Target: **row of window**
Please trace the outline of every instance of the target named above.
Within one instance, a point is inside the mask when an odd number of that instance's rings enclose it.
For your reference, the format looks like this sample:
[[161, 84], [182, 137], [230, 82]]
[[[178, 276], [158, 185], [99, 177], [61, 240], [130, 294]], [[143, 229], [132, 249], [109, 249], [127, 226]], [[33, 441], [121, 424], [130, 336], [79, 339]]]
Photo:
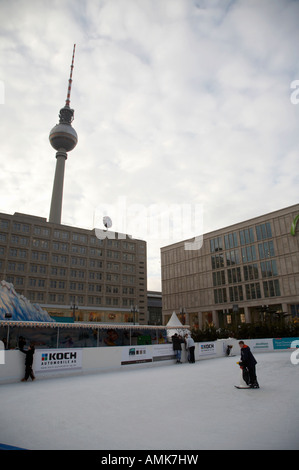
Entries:
[[[82, 282], [69, 281], [50, 279], [49, 281], [46, 279], [29, 277], [28, 282], [29, 287], [33, 287], [46, 288], [48, 285], [50, 288], [61, 289], [65, 289], [82, 291], [85, 290], [86, 283]], [[123, 289], [123, 293], [133, 293], [134, 288], [123, 287], [110, 285], [106, 285], [106, 292], [110, 292], [116, 294], [120, 292], [120, 289]], [[9, 275], [5, 277], [7, 282], [12, 283], [16, 286], [25, 286], [25, 277]], [[88, 291], [101, 291], [103, 285], [96, 283], [88, 283]], [[122, 279], [123, 283], [132, 285], [135, 284], [135, 278], [132, 276], [123, 276]], [[113, 281], [116, 279], [111, 279], [108, 275], [107, 277], [107, 281]]]
[[[67, 231], [54, 229], [53, 232], [53, 238], [59, 239], [65, 241], [73, 240], [72, 241], [81, 243], [86, 245], [88, 241], [93, 245], [97, 244], [103, 246], [106, 240], [107, 247], [122, 248], [129, 251], [135, 251], [135, 243], [126, 240], [110, 239], [109, 238], [101, 239], [94, 236], [89, 236], [85, 234], [73, 233]], [[30, 225], [18, 222], [12, 222], [12, 231], [26, 234], [30, 234]], [[49, 238], [51, 234], [51, 230], [47, 227], [33, 226], [32, 231], [33, 235], [41, 236]], [[29, 238], [12, 234], [12, 238], [11, 239], [13, 243], [17, 243], [24, 244], [29, 242]], [[0, 223], [0, 229], [9, 230], [9, 221], [1, 218]], [[1, 241], [1, 236], [6, 236], [6, 234], [1, 234], [0, 239]], [[48, 240], [44, 240], [45, 244]]]
[[235, 248], [241, 245], [242, 246], [254, 243], [255, 241], [259, 241], [267, 239], [272, 238], [272, 233], [271, 226], [269, 222], [262, 224], [255, 227], [256, 231], [252, 228], [245, 229], [238, 232], [232, 232], [223, 236], [219, 236], [214, 238], [210, 240], [210, 250], [212, 253]]
[[[52, 263], [68, 264], [69, 257], [65, 255], [53, 254], [51, 255], [47, 252], [31, 251], [31, 260], [48, 262], [51, 257]], [[135, 261], [135, 255], [128, 253], [122, 253], [122, 259], [120, 252], [115, 252], [108, 250], [106, 253], [107, 258], [115, 259], [120, 261], [133, 262]], [[90, 266], [94, 266], [97, 264], [100, 268], [102, 262], [95, 259], [90, 259], [71, 256], [70, 259], [72, 265], [86, 266], [89, 262]], [[10, 248], [8, 253], [9, 257], [13, 258], [17, 258], [28, 259], [28, 251], [18, 248]], [[96, 250], [96, 252], [90, 254], [93, 256], [102, 256], [101, 250]], [[5, 248], [0, 246], [0, 256], [5, 256]], [[116, 266], [117, 262], [113, 264]]]
[[[214, 300], [215, 304], [220, 304], [230, 302], [236, 302], [246, 300], [262, 299], [261, 287], [259, 282], [252, 283], [245, 284], [245, 286], [239, 285], [229, 287], [228, 290], [229, 298], [227, 295], [227, 289], [225, 288], [214, 289]], [[273, 297], [281, 295], [279, 283], [278, 279], [273, 280], [263, 281], [263, 289], [265, 298]], [[244, 296], [244, 292], [243, 287], [245, 287], [245, 298]]]
[[[48, 295], [43, 292], [39, 292], [29, 291], [26, 297], [32, 302], [42, 302], [59, 303], [64, 304], [67, 302], [71, 305], [75, 304], [77, 306], [86, 304], [86, 300], [84, 296], [77, 295], [76, 297], [69, 295], [62, 294], [50, 293]], [[95, 305], [116, 306], [129, 307], [135, 303], [134, 298], [124, 298], [122, 299], [110, 297], [106, 297], [104, 298], [97, 296], [88, 295], [87, 298], [87, 305]]]
[[[87, 254], [88, 247], [85, 245], [70, 245], [67, 243], [56, 241], [52, 241], [34, 238], [31, 241], [31, 245], [36, 248], [49, 249], [52, 242], [52, 247], [54, 250], [67, 252], [70, 249], [71, 252], [76, 253]], [[11, 239], [11, 244], [24, 246], [29, 247], [30, 243], [30, 239], [26, 237], [20, 237], [12, 234]], [[110, 240], [107, 241], [108, 248], [121, 248], [117, 245], [121, 242]], [[135, 245], [124, 242], [122, 247], [128, 251], [135, 251]], [[0, 233], [0, 242], [7, 243], [7, 234], [3, 233]], [[89, 253], [93, 254], [98, 252], [102, 254], [102, 250], [100, 249], [89, 247]]]
[[[135, 255], [132, 253], [108, 250], [106, 252], [106, 257], [114, 259], [120, 259], [133, 262], [135, 261]], [[12, 246], [9, 250], [9, 257], [17, 257], [28, 258], [28, 250], [20, 248], [12, 248]], [[83, 246], [75, 245], [71, 245], [71, 253], [74, 253], [83, 255], [87, 255], [87, 247]], [[39, 259], [48, 260], [48, 252], [31, 251], [31, 259]], [[53, 242], [52, 247], [55, 250], [64, 252], [68, 252], [68, 244]], [[98, 257], [102, 257], [104, 254], [104, 250], [97, 248], [89, 248], [89, 256]], [[34, 243], [33, 240], [33, 245], [35, 248], [39, 247], [47, 250], [49, 249], [48, 242], [39, 240]], [[0, 255], [5, 255], [5, 247], [0, 247]]]
[[[104, 273], [97, 271], [88, 271], [77, 269], [70, 269], [70, 273], [67, 268], [53, 266], [30, 264], [29, 269], [29, 273], [34, 273], [47, 274], [49, 267], [50, 275], [56, 275], [54, 276], [66, 277], [69, 273], [70, 277], [77, 278], [85, 279], [88, 274], [89, 279], [96, 279], [101, 280]], [[25, 272], [26, 263], [9, 261], [7, 264], [7, 271], [12, 272]], [[135, 265], [122, 265], [122, 273], [135, 273]], [[120, 274], [110, 272], [106, 272], [106, 280], [119, 280]], [[120, 271], [110, 266], [110, 263], [107, 263], [107, 270]], [[0, 259], [0, 271], [3, 270], [4, 263]], [[144, 272], [140, 270], [140, 274], [144, 274]]]
[[[242, 282], [242, 271], [240, 267], [233, 267], [235, 268], [230, 268], [225, 271], [225, 270], [216, 271], [212, 273], [213, 279], [213, 286], [225, 285], [226, 283], [231, 284]], [[278, 275], [276, 260], [268, 260], [260, 263], [261, 274], [262, 278], [273, 277]], [[259, 279], [259, 273], [258, 264], [254, 262], [254, 264], [243, 266], [243, 277], [244, 281]], [[226, 280], [226, 274], [227, 276], [227, 283]]]
[[[270, 258], [275, 256], [274, 246], [272, 239], [270, 241], [259, 243], [257, 247], [255, 245], [251, 245], [241, 248], [241, 259], [239, 249], [234, 250], [230, 250], [224, 253], [219, 253], [211, 256], [212, 269], [218, 269], [224, 267], [226, 261], [226, 266], [232, 266], [237, 265], [241, 263], [246, 263], [260, 259], [265, 259]], [[258, 254], [256, 253], [258, 248]]]

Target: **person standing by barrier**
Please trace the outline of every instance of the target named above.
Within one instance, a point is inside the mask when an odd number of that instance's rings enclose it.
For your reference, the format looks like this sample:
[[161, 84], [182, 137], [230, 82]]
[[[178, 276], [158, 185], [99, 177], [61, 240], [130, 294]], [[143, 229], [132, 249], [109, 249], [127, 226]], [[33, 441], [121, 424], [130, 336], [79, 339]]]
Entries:
[[35, 352], [35, 348], [33, 344], [30, 344], [29, 348], [26, 352], [23, 348], [21, 349], [20, 347], [20, 351], [26, 355], [25, 362], [25, 375], [23, 379], [21, 381], [23, 382], [28, 380], [29, 376], [31, 377], [32, 381], [36, 379], [35, 378], [32, 367], [33, 363], [33, 357]]
[[177, 359], [176, 363], [181, 363], [181, 353], [182, 347], [181, 349], [181, 344], [183, 341], [181, 337], [176, 333], [172, 336], [173, 350], [175, 351], [176, 359]]
[[186, 348], [188, 355], [188, 362], [191, 363], [195, 363], [195, 359], [194, 355], [195, 349], [195, 343], [193, 339], [190, 334], [186, 334], [185, 336], [185, 340]]

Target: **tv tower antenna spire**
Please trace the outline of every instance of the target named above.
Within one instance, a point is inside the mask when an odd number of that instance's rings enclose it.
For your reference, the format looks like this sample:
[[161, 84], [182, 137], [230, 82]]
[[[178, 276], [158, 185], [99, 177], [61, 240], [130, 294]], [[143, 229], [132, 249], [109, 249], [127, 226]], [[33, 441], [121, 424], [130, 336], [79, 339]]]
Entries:
[[67, 97], [66, 101], [65, 106], [69, 107], [70, 105], [70, 98], [72, 82], [72, 77], [74, 65], [74, 60], [76, 44], [74, 44], [73, 49], [72, 61], [71, 66], [70, 75], [68, 83]]

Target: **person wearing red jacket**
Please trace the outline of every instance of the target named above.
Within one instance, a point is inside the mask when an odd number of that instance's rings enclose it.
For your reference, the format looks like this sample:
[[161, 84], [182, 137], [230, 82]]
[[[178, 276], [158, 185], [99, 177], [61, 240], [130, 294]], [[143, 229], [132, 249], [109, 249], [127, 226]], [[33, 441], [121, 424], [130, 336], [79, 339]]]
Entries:
[[249, 386], [252, 388], [259, 388], [259, 385], [257, 380], [256, 371], [256, 366], [257, 362], [252, 353], [249, 346], [248, 346], [243, 342], [245, 341], [239, 341], [239, 345], [241, 349], [241, 356], [239, 364], [243, 368], [248, 371], [249, 377]]

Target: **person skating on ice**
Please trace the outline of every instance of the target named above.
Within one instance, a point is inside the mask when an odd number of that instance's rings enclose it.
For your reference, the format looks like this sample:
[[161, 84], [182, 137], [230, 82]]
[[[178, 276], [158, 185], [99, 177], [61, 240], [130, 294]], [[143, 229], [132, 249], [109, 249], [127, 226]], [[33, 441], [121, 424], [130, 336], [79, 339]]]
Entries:
[[257, 362], [252, 353], [249, 346], [248, 346], [243, 342], [245, 341], [239, 341], [239, 345], [241, 349], [241, 356], [239, 364], [242, 367], [247, 369], [249, 376], [249, 384], [250, 388], [259, 388], [259, 385], [257, 381], [256, 370], [256, 366]]

